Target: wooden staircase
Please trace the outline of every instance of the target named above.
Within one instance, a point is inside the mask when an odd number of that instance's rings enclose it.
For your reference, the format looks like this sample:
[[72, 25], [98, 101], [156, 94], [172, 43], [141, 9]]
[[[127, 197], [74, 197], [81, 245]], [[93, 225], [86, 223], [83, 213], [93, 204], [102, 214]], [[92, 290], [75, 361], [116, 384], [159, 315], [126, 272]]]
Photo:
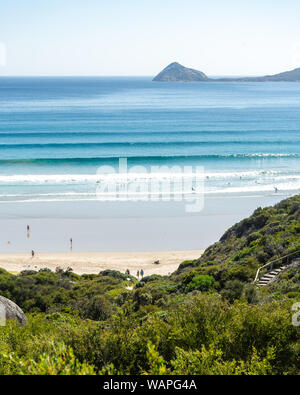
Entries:
[[258, 286], [264, 286], [269, 285], [274, 281], [276, 280], [279, 274], [287, 268], [287, 266], [282, 266], [281, 268], [275, 269], [259, 278], [258, 282], [257, 283]]
[[[264, 286], [269, 285], [278, 279], [278, 276], [284, 271], [290, 269], [288, 268], [296, 267], [299, 263], [300, 265], [300, 258], [293, 259], [290, 263], [284, 266], [280, 266], [279, 268], [273, 269], [273, 264], [282, 260], [282, 258], [278, 259], [270, 262], [265, 265], [264, 265], [257, 270], [256, 276], [254, 281], [254, 285], [255, 284], [259, 286]], [[269, 271], [261, 276], [259, 276], [260, 272], [262, 269], [269, 270]], [[293, 255], [296, 253], [292, 253], [287, 256]], [[287, 257], [286, 255], [284, 258]]]

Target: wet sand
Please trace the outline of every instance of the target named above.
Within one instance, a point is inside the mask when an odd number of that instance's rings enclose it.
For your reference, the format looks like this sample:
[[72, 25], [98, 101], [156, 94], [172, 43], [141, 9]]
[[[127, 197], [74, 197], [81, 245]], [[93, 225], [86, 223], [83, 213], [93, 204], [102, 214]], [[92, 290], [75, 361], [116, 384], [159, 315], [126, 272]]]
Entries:
[[[70, 251], [70, 239], [73, 238], [73, 252], [79, 253], [84, 251], [95, 252], [170, 251], [202, 250], [217, 241], [229, 227], [252, 214], [256, 208], [272, 205], [284, 198], [284, 196], [259, 196], [248, 197], [216, 196], [205, 200], [203, 209], [198, 212], [187, 212], [184, 202], [97, 202], [55, 202], [43, 203], [39, 202], [25, 203], [10, 203], [0, 204], [0, 254], [30, 254], [31, 250], [41, 253], [66, 253]], [[30, 226], [30, 238], [27, 237], [26, 225]]]

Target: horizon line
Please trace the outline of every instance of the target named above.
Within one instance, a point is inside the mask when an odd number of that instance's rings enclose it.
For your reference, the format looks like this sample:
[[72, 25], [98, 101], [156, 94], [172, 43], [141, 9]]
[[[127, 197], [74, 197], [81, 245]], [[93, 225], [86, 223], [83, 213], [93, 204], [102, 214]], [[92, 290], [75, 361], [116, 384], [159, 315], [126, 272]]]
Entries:
[[[60, 74], [35, 74], [13, 75], [1, 75], [0, 73], [0, 78], [26, 78], [30, 77], [37, 78], [51, 78], [55, 77], [64, 78], [64, 77], [71, 78], [75, 77], [80, 78], [90, 77], [91, 78], [99, 77], [108, 78], [153, 78], [157, 75], [132, 75], [134, 74], [128, 75], [104, 75], [106, 74], [98, 75], [87, 75], [73, 74], [75, 75], [70, 74], [66, 75]], [[238, 77], [236, 78], [245, 77], [260, 77], [261, 75], [262, 74], [252, 75], [241, 74], [235, 75], [207, 75], [208, 77], [213, 78], [231, 78]]]

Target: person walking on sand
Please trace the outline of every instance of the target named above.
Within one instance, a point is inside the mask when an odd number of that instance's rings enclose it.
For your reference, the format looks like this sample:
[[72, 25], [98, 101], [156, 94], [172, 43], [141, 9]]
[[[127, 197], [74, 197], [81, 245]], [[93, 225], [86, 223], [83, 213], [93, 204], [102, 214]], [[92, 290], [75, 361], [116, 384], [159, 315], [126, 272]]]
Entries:
[[138, 269], [137, 273], [137, 277], [139, 280], [140, 273]]
[[144, 270], [142, 269], [141, 268], [140, 272], [142, 279], [144, 275]]
[[35, 254], [34, 250], [31, 251], [32, 258], [34, 258]]

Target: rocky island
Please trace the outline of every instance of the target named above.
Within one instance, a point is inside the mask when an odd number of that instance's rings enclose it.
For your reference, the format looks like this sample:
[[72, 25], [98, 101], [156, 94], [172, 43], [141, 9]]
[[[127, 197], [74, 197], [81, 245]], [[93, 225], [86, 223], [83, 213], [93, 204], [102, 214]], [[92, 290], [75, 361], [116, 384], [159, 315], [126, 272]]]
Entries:
[[200, 71], [189, 68], [183, 66], [177, 62], [173, 62], [164, 69], [156, 76], [154, 77], [153, 81], [160, 82], [283, 82], [281, 81], [290, 82], [300, 82], [300, 68], [297, 68], [291, 71], [284, 72], [277, 74], [273, 75], [269, 75], [258, 77], [225, 78], [209, 78], [207, 75]]
[[173, 62], [160, 72], [152, 81], [169, 82], [173, 82], [180, 81], [184, 82], [201, 81], [205, 81], [210, 80], [203, 72], [189, 68], [183, 66], [176, 62]]

